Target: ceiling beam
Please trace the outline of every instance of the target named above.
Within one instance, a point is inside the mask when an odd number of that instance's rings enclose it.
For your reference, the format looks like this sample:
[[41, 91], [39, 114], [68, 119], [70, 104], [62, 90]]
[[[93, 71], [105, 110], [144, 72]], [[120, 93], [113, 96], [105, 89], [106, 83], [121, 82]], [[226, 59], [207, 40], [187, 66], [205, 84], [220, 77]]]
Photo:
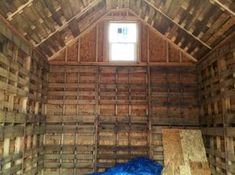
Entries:
[[78, 39], [88, 32], [89, 31], [94, 27], [108, 15], [112, 10], [107, 10], [104, 14], [100, 16], [98, 20], [88, 26], [85, 30], [81, 31], [81, 33], [76, 37], [71, 40], [63, 47], [57, 51], [50, 57], [49, 56], [48, 61], [50, 61], [56, 58], [56, 56], [57, 56], [64, 50], [69, 46], [73, 44], [78, 41]]
[[36, 47], [37, 47], [43, 43], [51, 37], [56, 33], [63, 30], [68, 26], [71, 21], [72, 23], [72, 21], [77, 19], [83, 15], [92, 8], [94, 7], [103, 1], [104, 0], [95, 0], [83, 9], [82, 10], [82, 11], [78, 13], [70, 19], [63, 24], [62, 26], [58, 27], [55, 31], [51, 33], [45, 38], [38, 43], [33, 45], [35, 46]]
[[221, 7], [219, 8], [223, 8], [222, 9], [227, 11], [228, 12], [234, 17], [235, 17], [235, 12], [233, 11], [228, 7], [222, 3], [218, 0], [210, 0], [210, 2], [215, 3], [219, 6]]
[[158, 8], [153, 4], [147, 0], [143, 0], [144, 2], [153, 8], [162, 15], [173, 23], [178, 27], [189, 35], [200, 43], [204, 46], [211, 50], [213, 48], [210, 46], [206, 43], [201, 40], [190, 32], [176, 22]]
[[8, 20], [1, 15], [0, 16], [0, 31], [1, 35], [2, 35], [9, 40], [13, 41], [14, 44], [25, 52], [26, 54], [30, 55], [32, 53], [33, 47], [31, 43], [13, 26], [12, 26]]
[[[34, 49], [34, 48], [31, 42], [28, 40], [11, 24], [10, 23], [8, 20], [1, 15], [0, 16], [0, 27], [1, 25], [0, 31], [3, 30], [3, 32], [0, 32], [1, 33], [7, 38], [12, 41], [22, 50], [29, 56], [32, 56], [32, 53], [35, 52], [42, 56], [44, 59], [45, 55], [42, 54], [39, 49]], [[10, 30], [7, 30], [8, 29]]]
[[11, 14], [7, 17], [7, 20], [11, 21], [15, 15], [19, 14], [20, 12], [21, 14], [24, 9], [25, 8], [32, 5], [32, 4], [34, 0], [28, 0], [28, 2], [27, 2], [19, 7], [18, 7], [16, 11]]

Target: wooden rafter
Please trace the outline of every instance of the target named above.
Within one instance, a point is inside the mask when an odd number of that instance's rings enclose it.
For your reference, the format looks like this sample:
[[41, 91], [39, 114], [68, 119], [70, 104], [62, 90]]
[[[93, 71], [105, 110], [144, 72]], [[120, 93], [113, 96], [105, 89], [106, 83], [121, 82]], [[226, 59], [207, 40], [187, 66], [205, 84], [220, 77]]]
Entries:
[[60, 52], [64, 50], [69, 46], [75, 43], [76, 41], [77, 43], [77, 40], [85, 34], [91, 29], [94, 27], [95, 27], [95, 25], [104, 19], [112, 10], [107, 10], [98, 20], [90, 25], [76, 37], [68, 42], [67, 45], [66, 45], [53, 54], [52, 56], [48, 58], [48, 61], [50, 61], [54, 59]]
[[[117, 11], [123, 11], [123, 9], [110, 9], [101, 17], [94, 23], [85, 30], [84, 31], [80, 33], [80, 35], [73, 39], [66, 45], [55, 53], [50, 57], [47, 59], [50, 61], [56, 58], [60, 52], [67, 48], [69, 45], [73, 44], [80, 38], [85, 34], [99, 22], [103, 20], [103, 19], [107, 19], [107, 15], [112, 12]], [[155, 29], [154, 28], [154, 32], [158, 34], [159, 36], [163, 37], [176, 48], [180, 50], [183, 53], [189, 57], [192, 61], [197, 62], [198, 62], [198, 60], [184, 50], [178, 46], [172, 41], [169, 39], [165, 37], [159, 32]], [[151, 28], [152, 28], [152, 26], [148, 24], [145, 20], [141, 19], [134, 11], [130, 9], [125, 9], [130, 13], [131, 13], [137, 17], [137, 19], [141, 20], [143, 23], [147, 25]]]
[[23, 34], [18, 31], [18, 29], [17, 31], [15, 27], [11, 25], [9, 21], [5, 20], [7, 19], [5, 18], [1, 15], [0, 16], [0, 23], [1, 21], [4, 25], [5, 26], [9, 29], [11, 29], [9, 30], [15, 34], [15, 35], [20, 37], [27, 45], [28, 47], [32, 47], [32, 44], [22, 35]]
[[201, 40], [196, 36], [194, 35], [183, 27], [176, 22], [158, 8], [153, 4], [147, 0], [143, 0], [144, 2], [153, 8], [166, 18], [176, 25], [178, 27], [189, 35], [196, 40], [206, 47], [211, 50], [212, 49], [211, 46], [210, 46], [206, 43]]
[[31, 5], [32, 5], [32, 4], [34, 0], [27, 0], [29, 1], [19, 7], [18, 8], [18, 9], [7, 17], [7, 20], [11, 21], [15, 15], [16, 15], [22, 12], [24, 9], [25, 8]]
[[[104, 7], [106, 4], [106, 10], [110, 10], [118, 8], [118, 10], [122, 10], [124, 7], [121, 5], [124, 1], [120, 1], [116, 2], [111, 0], [97, 0], [87, 1], [83, 0], [83, 7], [80, 12], [79, 12], [66, 21], [63, 25], [57, 28], [51, 33], [50, 33], [40, 40], [38, 42], [40, 43], [36, 43], [32, 46], [37, 47], [52, 38], [61, 31], [65, 30], [71, 23], [77, 21], [77, 19], [84, 15], [85, 14], [91, 9], [95, 7], [99, 4], [103, 2], [104, 2]], [[150, 0], [141, 0], [138, 2], [142, 2], [144, 3], [152, 9], [156, 13], [163, 16], [164, 18], [173, 24], [180, 30], [185, 32], [187, 37], [188, 35], [191, 39], [191, 41], [195, 41], [197, 42], [206, 48], [210, 50], [212, 50], [212, 46], [207, 42], [203, 41], [202, 39], [182, 25], [180, 24], [166, 13]], [[10, 21], [19, 14], [25, 11], [29, 7], [32, 5], [34, 6], [36, 1], [39, 1], [37, 0], [28, 0], [25, 3], [20, 5], [15, 11], [8, 15], [7, 20]], [[218, 7], [228, 15], [231, 15], [231, 19], [235, 17], [235, 12], [228, 7], [228, 5], [222, 3], [221, 0], [209, 0], [211, 4]], [[125, 0], [125, 4], [126, 3], [129, 3], [129, 0]], [[155, 15], [150, 12], [149, 16], [151, 16]], [[106, 18], [108, 18], [107, 15]]]
[[218, 0], [213, 0], [209, 2], [215, 3], [220, 6], [220, 7], [228, 12], [234, 17], [235, 17], [235, 12], [230, 9], [228, 8], [230, 7], [228, 7], [222, 3]]
[[55, 30], [55, 31], [51, 33], [45, 38], [38, 43], [33, 46], [37, 47], [43, 43], [51, 37], [56, 33], [65, 29], [72, 21], [77, 19], [83, 15], [92, 8], [99, 4], [99, 3], [103, 1], [101, 0], [96, 0], [94, 1], [88, 5], [80, 12], [67, 21], [61, 26]]
[[[35, 52], [40, 55], [40, 56], [45, 57], [45, 55], [41, 53], [42, 52], [38, 49], [37, 48], [35, 49], [33, 47], [32, 43], [23, 36], [22, 33], [21, 33], [11, 24], [10, 23], [8, 20], [1, 15], [0, 16], [0, 21], [3, 22], [4, 26], [5, 26], [13, 33], [18, 37], [19, 37], [19, 39], [23, 41], [25, 46], [24, 48], [30, 48], [29, 50], [30, 54], [27, 52], [26, 52], [27, 54], [32, 55], [33, 49], [34, 49], [34, 53]], [[10, 33], [8, 32], [7, 32], [8, 34]], [[18, 42], [16, 43], [20, 44]], [[7, 31], [6, 29], [5, 31]], [[18, 41], [18, 39], [16, 40]], [[19, 47], [20, 49], [20, 46]]]

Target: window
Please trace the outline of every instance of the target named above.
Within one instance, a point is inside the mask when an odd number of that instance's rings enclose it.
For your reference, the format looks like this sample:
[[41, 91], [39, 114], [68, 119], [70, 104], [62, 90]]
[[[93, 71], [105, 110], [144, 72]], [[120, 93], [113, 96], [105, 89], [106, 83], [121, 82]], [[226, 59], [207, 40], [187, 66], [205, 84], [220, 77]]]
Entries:
[[123, 23], [119, 22], [111, 22], [109, 25], [109, 35], [108, 39], [109, 45], [109, 60], [112, 61], [133, 61], [137, 60], [137, 24], [133, 22], [127, 22]]

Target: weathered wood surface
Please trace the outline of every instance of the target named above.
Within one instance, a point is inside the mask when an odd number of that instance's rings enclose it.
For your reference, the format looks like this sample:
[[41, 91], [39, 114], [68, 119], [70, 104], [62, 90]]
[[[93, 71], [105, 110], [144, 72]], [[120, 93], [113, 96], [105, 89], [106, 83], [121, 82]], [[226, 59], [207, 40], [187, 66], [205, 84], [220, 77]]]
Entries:
[[198, 66], [199, 78], [200, 109], [200, 122], [203, 127], [202, 128], [204, 140], [211, 169], [213, 174], [234, 174], [235, 172], [234, 168], [235, 164], [234, 157], [234, 137], [235, 111], [234, 104], [235, 100], [234, 81], [234, 76], [235, 66], [234, 68], [235, 52], [235, 36], [234, 34], [224, 43], [218, 45], [216, 49], [212, 52], [205, 56]]
[[[221, 6], [220, 1], [176, 1], [152, 1], [148, 0], [130, 1], [71, 1], [49, 1], [39, 0], [35, 1], [15, 0], [13, 1], [0, 1], [0, 12], [5, 18], [0, 20], [1, 45], [0, 50], [0, 150], [1, 174], [36, 174], [45, 168], [45, 174], [82, 174], [91, 171], [104, 168], [116, 162], [123, 161], [137, 155], [148, 155], [158, 161], [163, 162], [163, 154], [161, 126], [181, 127], [198, 126], [198, 113], [196, 73], [194, 66], [188, 60], [187, 52], [199, 59], [212, 48], [217, 48], [203, 58], [198, 68], [200, 96], [200, 119], [207, 153], [213, 174], [235, 174], [234, 133], [234, 113], [235, 109], [234, 90], [234, 35], [228, 39], [228, 44], [216, 45], [234, 31], [234, 16], [230, 16], [234, 1], [228, 0]], [[105, 27], [103, 22], [98, 23], [101, 17], [105, 20], [125, 18], [146, 22], [140, 26], [142, 32], [140, 62], [126, 66], [120, 63], [119, 66], [107, 63], [104, 52], [105, 44], [103, 33]], [[31, 44], [38, 46], [39, 50], [49, 57], [61, 50], [61, 54], [56, 55], [53, 64], [72, 65], [76, 66], [52, 66], [47, 86], [47, 61], [32, 48]], [[198, 163], [192, 163], [191, 167], [198, 167]], [[19, 31], [12, 28], [8, 22], [14, 25]], [[22, 35], [31, 41], [30, 45]], [[152, 32], [151, 27], [160, 32]], [[196, 175], [202, 173], [195, 170]], [[120, 9], [111, 11], [117, 7]]]
[[163, 129], [162, 132], [163, 147], [164, 155], [164, 160], [165, 170], [163, 170], [163, 174], [168, 175], [200, 175], [211, 175], [210, 170], [208, 162], [206, 156], [206, 151], [203, 142], [202, 135], [200, 131], [201, 130], [193, 130], [173, 129]]
[[[29, 174], [31, 175], [40, 173], [43, 168], [43, 137], [45, 130], [45, 110], [47, 79], [47, 64], [46, 59], [34, 52], [27, 50], [31, 48], [27, 45], [29, 48], [25, 48], [24, 42], [18, 37], [17, 42], [8, 36], [1, 35], [0, 66], [0, 174]], [[16, 38], [15, 34], [9, 33], [7, 34], [12, 34]]]
[[[57, 163], [53, 163], [56, 158], [45, 157], [44, 162], [46, 164], [45, 173], [49, 175], [53, 168], [57, 168], [57, 172], [78, 172], [82, 170], [89, 172], [96, 170], [101, 170], [117, 162], [125, 161], [134, 156], [143, 155], [148, 155], [162, 163], [163, 157], [161, 126], [198, 126], [198, 116], [195, 79], [195, 67], [190, 65], [178, 66], [139, 66], [135, 67], [129, 66], [108, 66], [102, 65], [84, 66], [73, 66], [51, 65], [48, 80], [48, 93], [45, 144], [45, 152], [52, 157], [60, 157]], [[75, 166], [77, 162], [83, 161], [85, 165], [80, 168]], [[83, 152], [81, 148], [88, 146], [92, 150]], [[169, 102], [169, 98], [174, 98], [174, 103]], [[77, 157], [71, 156], [76, 154], [84, 156]], [[66, 169], [65, 161], [70, 163]]]
[[[56, 53], [69, 42], [74, 40], [90, 26], [98, 20], [105, 13], [115, 9], [132, 11], [136, 16], [177, 45], [183, 50], [198, 59], [214, 47], [233, 32], [235, 23], [234, 8], [234, 4], [233, 0], [220, 1], [216, 0], [211, 1], [197, 0], [186, 1], [184, 0], [174, 1], [168, 0], [163, 2], [159, 0], [155, 1], [150, 0], [128, 1], [106, 1], [102, 0], [80, 1], [53, 1], [37, 0], [23, 1], [15, 0], [11, 2], [5, 1], [1, 1], [0, 6], [1, 15], [23, 35], [45, 55], [50, 56]], [[125, 17], [127, 13], [123, 13], [119, 16]], [[27, 48], [24, 42], [22, 47]]]

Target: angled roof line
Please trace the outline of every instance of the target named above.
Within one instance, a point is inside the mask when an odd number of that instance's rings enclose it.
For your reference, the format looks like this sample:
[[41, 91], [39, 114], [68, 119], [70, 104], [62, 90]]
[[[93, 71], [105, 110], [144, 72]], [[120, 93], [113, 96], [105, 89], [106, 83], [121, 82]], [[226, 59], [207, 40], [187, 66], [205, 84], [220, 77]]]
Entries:
[[[111, 10], [107, 10], [107, 12], [100, 18], [94, 23], [90, 25], [87, 29], [80, 33], [77, 37], [73, 39], [66, 45], [62, 48], [56, 52], [50, 57], [49, 56], [48, 61], [50, 61], [56, 58], [60, 52], [67, 48], [68, 46], [73, 44], [81, 37], [85, 34], [99, 22], [103, 20], [107, 15], [108, 14], [113, 11], [118, 11], [123, 9], [109, 9]], [[147, 25], [156, 33], [162, 38], [170, 43], [176, 48], [186, 55], [192, 60], [195, 62], [198, 62], [198, 60], [181, 48], [176, 44], [172, 41], [159, 32], [144, 20], [141, 18], [140, 18], [138, 14], [137, 14], [132, 10], [128, 8], [127, 10], [137, 17], [137, 18], [145, 24]]]
[[[2, 34], [10, 40], [15, 40], [15, 44], [20, 48], [27, 54], [30, 56], [32, 55], [33, 51], [35, 51], [40, 55], [43, 57], [45, 57], [45, 55], [41, 53], [39, 49], [35, 48], [34, 47], [30, 41], [28, 40], [11, 24], [10, 23], [6, 18], [1, 15], [0, 16], [0, 23], [2, 23], [3, 27], [0, 28], [5, 32]], [[11, 34], [12, 33], [15, 35], [10, 36]], [[17, 41], [19, 42], [16, 42]]]
[[217, 4], [219, 5], [217, 6], [221, 6], [219, 7], [225, 10], [230, 13], [234, 18], [235, 16], [235, 12], [231, 10], [231, 9], [222, 3], [218, 0], [212, 0], [209, 2], [213, 2]]
[[28, 2], [27, 2], [19, 7], [18, 7], [16, 11], [11, 14], [7, 17], [7, 20], [11, 21], [13, 18], [13, 17], [19, 13], [21, 13], [24, 9], [25, 8], [31, 5], [32, 5], [32, 4], [34, 0], [28, 0]]
[[77, 36], [71, 40], [64, 46], [53, 54], [52, 56], [48, 58], [48, 61], [50, 61], [54, 59], [55, 59], [55, 58], [58, 54], [69, 46], [73, 44], [81, 37], [85, 34], [91, 29], [98, 23], [102, 20], [103, 20], [103, 19], [108, 13], [112, 11], [113, 10], [107, 10], [98, 20], [90, 25], [83, 31]]
[[163, 12], [153, 4], [147, 0], [143, 0], [143, 1], [153, 8], [166, 18], [176, 25], [182, 30], [184, 31], [189, 35], [199, 42], [206, 47], [211, 50], [213, 48], [210, 46], [206, 43], [201, 40], [196, 36], [194, 35], [186, 29], [176, 22], [171, 18]]
[[94, 1], [87, 6], [74, 16], [63, 24], [62, 26], [58, 27], [55, 31], [51, 33], [45, 38], [38, 43], [33, 46], [37, 47], [43, 43], [56, 33], [63, 30], [65, 28], [69, 25], [69, 23], [73, 21], [74, 20], [75, 20], [83, 15], [92, 8], [102, 2], [104, 0], [96, 0]]

